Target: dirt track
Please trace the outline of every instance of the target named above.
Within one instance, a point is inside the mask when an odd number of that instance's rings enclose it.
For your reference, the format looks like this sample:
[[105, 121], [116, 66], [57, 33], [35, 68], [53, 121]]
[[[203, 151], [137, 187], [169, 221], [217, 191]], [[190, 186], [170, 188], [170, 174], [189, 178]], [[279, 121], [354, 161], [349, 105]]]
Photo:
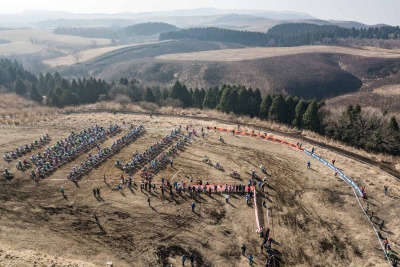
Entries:
[[[33, 266], [35, 261], [37, 266], [106, 266], [106, 261], [113, 261], [114, 266], [162, 266], [167, 263], [179, 267], [181, 255], [193, 253], [196, 259], [196, 266], [248, 266], [248, 261], [240, 255], [240, 246], [244, 242], [255, 258], [256, 266], [263, 266], [265, 256], [260, 254], [260, 240], [255, 232], [254, 206], [247, 207], [243, 196], [231, 195], [230, 204], [226, 204], [222, 195], [217, 194], [191, 200], [187, 193], [182, 196], [175, 195], [175, 200], [162, 197], [160, 191], [153, 192], [141, 191], [137, 187], [131, 192], [125, 188], [121, 193], [112, 191], [110, 187], [115, 187], [122, 172], [113, 166], [115, 159], [127, 161], [135, 150], [143, 151], [179, 124], [183, 126], [192, 125], [199, 131], [201, 126], [232, 126], [214, 120], [202, 121], [191, 118], [161, 116], [152, 119], [144, 115], [90, 113], [82, 114], [61, 115], [52, 122], [32, 127], [29, 133], [22, 133], [19, 127], [0, 127], [1, 134], [0, 153], [33, 139], [46, 131], [52, 136], [54, 141], [66, 136], [70, 130], [78, 130], [95, 123], [106, 125], [115, 120], [120, 124], [124, 121], [135, 124], [143, 123], [147, 128], [147, 133], [131, 144], [98, 168], [82, 178], [78, 187], [66, 180], [62, 180], [73, 165], [78, 164], [84, 156], [63, 167], [50, 177], [35, 185], [28, 175], [16, 171], [13, 163], [9, 165], [17, 177], [11, 182], [0, 180], [0, 266]], [[271, 188], [267, 189], [267, 202], [271, 210], [268, 217], [264, 208], [261, 220], [272, 229], [271, 233], [276, 243], [272, 246], [281, 253], [282, 266], [387, 266], [368, 221], [363, 215], [349, 187], [336, 177], [324, 166], [311, 159], [313, 170], [306, 170], [305, 165], [309, 158], [299, 151], [274, 143], [253, 138], [223, 134], [226, 144], [217, 141], [218, 133], [210, 132], [207, 139], [197, 138], [175, 157], [174, 168], [168, 167], [156, 176], [155, 181], [159, 182], [161, 178], [189, 183], [189, 176], [218, 184], [246, 183], [250, 177], [248, 172], [262, 162], [267, 166]], [[391, 240], [398, 240], [399, 225], [396, 224], [399, 210], [391, 198], [383, 198], [381, 185], [388, 182], [393, 198], [399, 195], [398, 181], [356, 161], [337, 156], [337, 165], [359, 182], [367, 184], [370, 204], [377, 217], [385, 219], [387, 227], [383, 233]], [[224, 173], [200, 161], [204, 154], [214, 161], [218, 161], [226, 168]], [[96, 200], [92, 192], [92, 187], [101, 187], [102, 199]], [[241, 180], [232, 179], [229, 174], [233, 169], [241, 173]], [[98, 213], [101, 225], [100, 229], [94, 222], [93, 213]], [[63, 198], [59, 192], [60, 185], [65, 187], [67, 199]], [[196, 213], [191, 213], [190, 206], [193, 200], [197, 203]], [[321, 149], [320, 154], [329, 159], [332, 153]], [[147, 196], [152, 198], [152, 207], [147, 206]], [[101, 180], [104, 172], [107, 176], [108, 185]], [[106, 141], [107, 145], [124, 133]], [[134, 179], [139, 185], [140, 177], [135, 174]], [[1, 168], [7, 165], [2, 161]]]

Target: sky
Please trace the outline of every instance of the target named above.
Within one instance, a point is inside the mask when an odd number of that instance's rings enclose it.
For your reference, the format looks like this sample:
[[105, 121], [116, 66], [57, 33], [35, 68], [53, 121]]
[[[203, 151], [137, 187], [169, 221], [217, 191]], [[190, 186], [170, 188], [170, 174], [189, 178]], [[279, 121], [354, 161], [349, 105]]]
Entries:
[[394, 25], [400, 25], [400, 0], [79, 0], [11, 0], [1, 4], [0, 13], [19, 13], [25, 10], [36, 10], [65, 11], [77, 13], [101, 13], [138, 12], [167, 10], [186, 9], [210, 7], [230, 9], [254, 9], [280, 11], [292, 11], [303, 12], [322, 19], [351, 20], [371, 24], [384, 23]]

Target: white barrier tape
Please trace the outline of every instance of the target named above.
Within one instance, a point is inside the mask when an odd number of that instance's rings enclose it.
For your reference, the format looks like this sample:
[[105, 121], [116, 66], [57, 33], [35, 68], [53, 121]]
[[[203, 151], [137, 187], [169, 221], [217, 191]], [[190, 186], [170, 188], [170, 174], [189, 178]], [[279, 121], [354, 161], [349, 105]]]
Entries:
[[310, 156], [318, 160], [331, 169], [337, 172], [338, 173], [340, 178], [344, 181], [351, 187], [360, 206], [363, 212], [367, 218], [370, 222], [373, 229], [380, 245], [384, 253], [385, 258], [386, 258], [389, 263], [390, 267], [391, 265], [389, 258], [386, 255], [386, 253], [383, 244], [380, 239], [378, 232], [375, 227], [372, 221], [370, 220], [369, 219], [368, 215], [365, 211], [356, 192], [357, 191], [362, 197], [362, 193], [358, 185], [342, 172], [339, 170], [334, 166], [321, 157], [318, 156], [314, 153], [310, 153], [309, 151], [305, 150], [304, 151], [305, 153]]
[[310, 156], [318, 160], [331, 169], [339, 174], [339, 177], [343, 180], [358, 192], [361, 197], [363, 195], [361, 190], [357, 184], [350, 178], [347, 176], [341, 171], [321, 157], [318, 156], [314, 153], [310, 153], [309, 151], [305, 150], [304, 151], [305, 153]]
[[388, 260], [390, 266], [392, 266], [389, 259], [386, 255], [385, 249], [383, 244], [379, 236], [379, 234], [376, 228], [373, 223], [369, 218], [369, 217], [361, 203], [359, 198], [357, 194], [354, 189], [355, 188], [352, 188], [356, 198], [363, 212], [367, 218], [371, 225], [374, 231], [376, 236], [377, 236], [378, 241], [384, 253], [385, 258]]

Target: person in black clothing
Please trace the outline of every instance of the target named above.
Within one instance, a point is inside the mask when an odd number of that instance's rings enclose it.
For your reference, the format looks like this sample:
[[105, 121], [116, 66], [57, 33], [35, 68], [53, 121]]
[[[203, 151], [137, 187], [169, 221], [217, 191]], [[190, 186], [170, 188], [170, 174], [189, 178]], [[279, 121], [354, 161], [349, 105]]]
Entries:
[[93, 188], [93, 194], [95, 198], [96, 196], [96, 190], [97, 189]]
[[189, 258], [191, 265], [192, 266], [194, 266], [194, 256], [192, 253]]
[[242, 250], [242, 255], [244, 256], [246, 251], [246, 247], [244, 243], [241, 248]]
[[97, 188], [96, 191], [97, 194], [100, 198], [100, 188]]

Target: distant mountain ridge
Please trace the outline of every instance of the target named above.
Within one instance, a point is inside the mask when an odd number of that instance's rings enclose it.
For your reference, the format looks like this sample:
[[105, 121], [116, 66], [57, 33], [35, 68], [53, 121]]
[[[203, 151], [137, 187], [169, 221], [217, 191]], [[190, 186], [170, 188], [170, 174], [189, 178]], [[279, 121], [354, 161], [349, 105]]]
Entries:
[[180, 28], [193, 27], [221, 27], [261, 31], [265, 31], [278, 24], [290, 22], [308, 22], [326, 25], [336, 25], [344, 27], [348, 27], [363, 28], [376, 25], [366, 25], [359, 22], [347, 21], [333, 21], [322, 20], [304, 13], [289, 11], [274, 11], [262, 10], [240, 9], [229, 9], [202, 8], [198, 9], [188, 9], [167, 11], [145, 12], [135, 13], [127, 12], [111, 14], [97, 13], [90, 14], [63, 12], [64, 11], [26, 11], [16, 14], [0, 14], [0, 27], [20, 27], [51, 28], [88, 25], [89, 26], [113, 26], [124, 27], [133, 24], [148, 22], [160, 22], [172, 24]]

